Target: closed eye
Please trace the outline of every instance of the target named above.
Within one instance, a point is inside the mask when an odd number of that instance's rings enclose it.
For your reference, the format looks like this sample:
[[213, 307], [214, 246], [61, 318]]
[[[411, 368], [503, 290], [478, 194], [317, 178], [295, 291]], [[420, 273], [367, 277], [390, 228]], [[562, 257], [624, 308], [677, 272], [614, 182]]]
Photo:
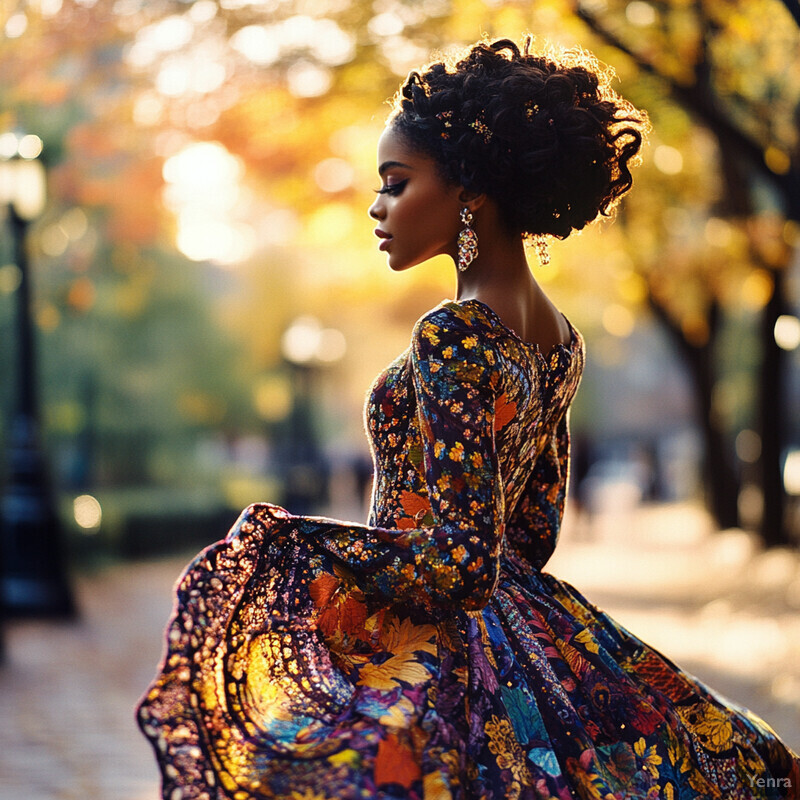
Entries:
[[392, 196], [396, 196], [400, 194], [407, 183], [407, 179], [394, 183], [385, 185], [378, 190], [376, 190], [376, 193]]

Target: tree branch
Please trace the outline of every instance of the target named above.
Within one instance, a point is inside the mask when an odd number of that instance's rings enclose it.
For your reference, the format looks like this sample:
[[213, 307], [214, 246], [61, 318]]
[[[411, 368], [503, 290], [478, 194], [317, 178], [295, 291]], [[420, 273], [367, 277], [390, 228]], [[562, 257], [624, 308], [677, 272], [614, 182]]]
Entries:
[[[786, 202], [785, 214], [792, 219], [800, 221], [800, 177], [796, 166], [786, 174], [778, 175], [769, 170], [764, 161], [764, 148], [762, 144], [742, 131], [721, 111], [712, 94], [696, 83], [690, 86], [684, 86], [657, 68], [655, 64], [647, 60], [624, 42], [618, 35], [601, 23], [597, 16], [585, 10], [578, 0], [575, 14], [598, 36], [608, 44], [631, 58], [640, 70], [659, 79], [665, 83], [669, 92], [679, 104], [688, 110], [712, 130], [719, 139], [737, 150], [767, 180], [774, 185]], [[800, 15], [800, 0], [783, 0], [786, 4], [797, 5]]]
[[799, 27], [800, 25], [800, 0], [782, 0], [783, 3], [795, 20]]

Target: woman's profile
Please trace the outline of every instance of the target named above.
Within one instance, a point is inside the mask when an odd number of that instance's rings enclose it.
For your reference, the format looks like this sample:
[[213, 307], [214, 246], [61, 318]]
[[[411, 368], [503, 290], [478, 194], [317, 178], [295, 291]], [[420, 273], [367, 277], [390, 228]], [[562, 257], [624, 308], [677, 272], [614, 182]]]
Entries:
[[614, 93], [607, 70], [585, 52], [542, 55], [505, 40], [475, 44], [457, 63], [438, 62], [411, 74], [400, 90], [378, 147], [379, 190], [369, 210], [391, 270], [407, 270], [443, 253], [453, 258], [457, 282], [455, 300], [445, 300], [416, 322], [408, 349], [378, 376], [368, 394], [366, 414], [374, 461], [374, 486], [367, 525], [292, 514], [272, 504], [257, 504], [246, 509], [226, 539], [204, 550], [187, 568], [180, 582], [161, 672], [139, 706], [139, 723], [155, 748], [166, 798], [416, 799], [594, 798], [680, 799], [797, 797], [800, 762], [763, 721], [723, 699], [594, 607], [574, 587], [543, 571], [557, 541], [565, 500], [569, 453], [568, 412], [585, 364], [583, 339], [540, 289], [527, 263], [526, 240], [547, 260], [545, 237], [563, 238], [610, 211], [632, 185], [631, 170], [647, 127], [646, 115]]

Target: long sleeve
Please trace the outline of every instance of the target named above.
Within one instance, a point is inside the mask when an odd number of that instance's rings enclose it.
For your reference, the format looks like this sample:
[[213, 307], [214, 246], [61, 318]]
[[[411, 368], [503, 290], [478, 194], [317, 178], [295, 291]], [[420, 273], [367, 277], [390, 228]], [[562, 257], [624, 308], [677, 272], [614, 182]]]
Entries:
[[498, 375], [493, 351], [468, 325], [445, 308], [424, 317], [416, 326], [411, 349], [411, 368], [422, 442], [422, 463], [433, 525], [403, 530], [363, 526], [312, 517], [292, 517], [298, 532], [348, 567], [362, 591], [386, 599], [414, 599], [426, 605], [480, 608], [487, 603], [496, 583], [503, 528], [504, 503], [495, 447], [494, 409]]

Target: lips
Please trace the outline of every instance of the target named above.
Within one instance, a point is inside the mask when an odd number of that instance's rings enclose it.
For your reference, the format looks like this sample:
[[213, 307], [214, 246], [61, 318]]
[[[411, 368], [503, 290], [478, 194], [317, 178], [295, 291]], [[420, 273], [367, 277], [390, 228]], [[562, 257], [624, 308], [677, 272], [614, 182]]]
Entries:
[[380, 243], [379, 248], [382, 251], [386, 250], [389, 246], [392, 239], [392, 235], [378, 228], [376, 228], [374, 232], [376, 236], [382, 240]]

